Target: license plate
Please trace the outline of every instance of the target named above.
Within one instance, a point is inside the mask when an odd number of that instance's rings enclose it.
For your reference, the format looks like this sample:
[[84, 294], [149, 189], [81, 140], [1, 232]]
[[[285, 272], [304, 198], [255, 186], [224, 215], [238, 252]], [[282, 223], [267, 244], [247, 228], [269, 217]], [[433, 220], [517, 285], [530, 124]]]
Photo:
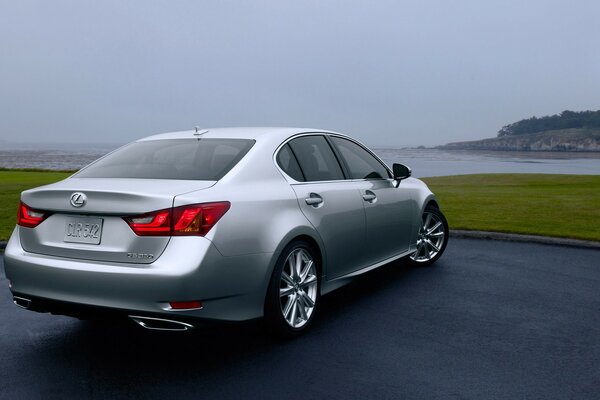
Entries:
[[99, 218], [76, 217], [66, 219], [64, 242], [92, 244], [98, 245], [100, 242], [102, 233], [103, 219]]

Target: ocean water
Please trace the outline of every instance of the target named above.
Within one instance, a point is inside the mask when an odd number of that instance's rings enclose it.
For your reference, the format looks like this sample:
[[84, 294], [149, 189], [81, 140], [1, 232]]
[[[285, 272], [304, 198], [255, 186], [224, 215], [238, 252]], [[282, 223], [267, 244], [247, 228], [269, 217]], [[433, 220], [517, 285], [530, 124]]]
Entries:
[[64, 144], [11, 144], [9, 145], [4, 145], [4, 149], [0, 144], [0, 168], [34, 168], [54, 170], [77, 170], [119, 147], [119, 145], [93, 144], [80, 145]]
[[385, 162], [391, 166], [395, 161], [410, 166], [415, 177], [425, 177], [485, 173], [532, 173], [600, 175], [600, 153], [554, 152], [518, 152], [454, 150], [450, 151], [434, 149], [394, 149], [376, 148], [372, 150]]
[[[507, 152], [493, 152], [427, 149], [409, 149], [376, 148], [372, 150], [390, 166], [396, 161], [410, 166], [415, 177], [423, 177], [483, 173], [539, 173], [600, 175], [600, 153]], [[0, 148], [0, 168], [38, 168], [54, 170], [77, 170], [118, 147], [118, 145], [21, 145], [8, 148]]]

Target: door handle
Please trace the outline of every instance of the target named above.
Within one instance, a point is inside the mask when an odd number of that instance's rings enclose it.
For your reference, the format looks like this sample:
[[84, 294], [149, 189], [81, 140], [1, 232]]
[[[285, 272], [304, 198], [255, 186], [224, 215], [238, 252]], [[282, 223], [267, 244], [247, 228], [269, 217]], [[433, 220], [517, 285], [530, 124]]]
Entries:
[[371, 191], [367, 190], [362, 196], [364, 200], [370, 203], [373, 203], [377, 198], [377, 196]]
[[319, 195], [315, 193], [310, 193], [309, 197], [305, 199], [306, 204], [311, 206], [316, 207], [323, 203], [323, 198]]

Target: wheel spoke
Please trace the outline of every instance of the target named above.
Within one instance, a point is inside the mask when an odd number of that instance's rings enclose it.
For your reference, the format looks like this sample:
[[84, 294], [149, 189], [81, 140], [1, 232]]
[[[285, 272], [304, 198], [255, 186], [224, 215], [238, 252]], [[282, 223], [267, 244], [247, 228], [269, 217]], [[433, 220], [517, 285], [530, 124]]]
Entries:
[[431, 215], [432, 214], [428, 213], [426, 215], [425, 223], [424, 221], [423, 227], [424, 231], [427, 231], [427, 227], [428, 227], [431, 221]]
[[290, 270], [290, 274], [288, 275], [291, 279], [292, 284], [296, 278], [297, 274], [296, 275], [295, 262], [294, 257], [290, 256], [287, 261], [287, 265], [288, 265]]
[[439, 220], [434, 226], [429, 229], [428, 229], [426, 233], [429, 235], [442, 225], [442, 224]]
[[294, 288], [292, 287], [288, 287], [284, 288], [280, 288], [280, 297], [283, 297], [292, 295], [294, 292]]
[[306, 311], [304, 299], [301, 297], [299, 297], [297, 304], [299, 315], [300, 313], [300, 318], [305, 321], [309, 318], [308, 317]]
[[313, 261], [311, 260], [309, 260], [306, 264], [300, 275], [300, 281], [301, 283], [305, 281], [313, 265]]
[[430, 237], [441, 238], [443, 238], [445, 235], [446, 234], [442, 231], [438, 232], [437, 232], [429, 234]]
[[291, 277], [284, 271], [282, 271], [282, 275], [281, 276], [283, 281], [288, 284], [288, 285], [293, 286], [294, 281], [293, 281], [292, 277]]
[[285, 307], [282, 311], [284, 318], [285, 318], [289, 321], [288, 317], [293, 306], [294, 306], [295, 302], [295, 295], [294, 297], [293, 295], [289, 297]]
[[306, 279], [306, 280], [301, 283], [300, 287], [303, 288], [314, 285], [317, 281], [317, 277], [314, 275], [309, 275]]
[[302, 291], [301, 290], [300, 295], [304, 304], [306, 304], [306, 306], [311, 308], [314, 307], [315, 303], [314, 302], [309, 296], [306, 292]]
[[426, 241], [429, 247], [433, 249], [435, 252], [439, 252], [439, 248], [432, 242], [428, 239]]
[[295, 324], [297, 313], [297, 302], [298, 304], [297, 298], [298, 297], [294, 296], [293, 301], [291, 308], [290, 318], [288, 320], [291, 326], [295, 326]]
[[432, 257], [430, 257], [430, 252], [429, 243], [426, 241], [424, 241], [423, 244], [424, 244], [425, 254], [426, 259], [428, 260]]
[[296, 279], [300, 279], [301, 271], [302, 271], [303, 257], [303, 252], [302, 250], [298, 250], [295, 257], [294, 273]]

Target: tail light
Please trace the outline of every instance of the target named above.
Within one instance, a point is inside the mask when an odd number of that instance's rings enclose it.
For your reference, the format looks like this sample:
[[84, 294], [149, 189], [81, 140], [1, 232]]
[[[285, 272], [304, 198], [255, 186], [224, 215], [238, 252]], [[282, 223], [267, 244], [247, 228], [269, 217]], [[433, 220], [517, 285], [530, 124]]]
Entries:
[[188, 205], [124, 218], [136, 235], [141, 236], [205, 236], [210, 230], [230, 208], [230, 202], [216, 202], [214, 203], [207, 203]]
[[134, 232], [139, 236], [167, 236], [171, 235], [171, 209], [166, 210], [162, 210], [137, 216], [124, 218]]
[[33, 209], [28, 206], [24, 203], [20, 202], [17, 219], [17, 224], [24, 227], [33, 228], [37, 226], [46, 219], [49, 215], [49, 213]]

